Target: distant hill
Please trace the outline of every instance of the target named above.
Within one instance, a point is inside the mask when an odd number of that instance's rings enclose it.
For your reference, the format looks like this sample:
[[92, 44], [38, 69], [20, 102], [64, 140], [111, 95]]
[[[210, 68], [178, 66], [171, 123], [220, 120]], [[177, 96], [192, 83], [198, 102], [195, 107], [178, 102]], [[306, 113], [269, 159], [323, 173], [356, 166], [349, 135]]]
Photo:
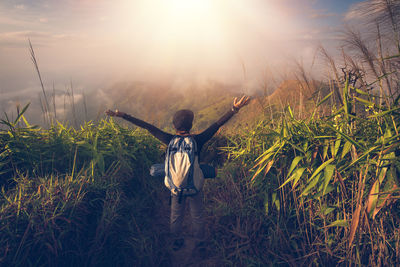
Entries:
[[104, 110], [107, 108], [118, 109], [128, 113], [136, 117], [149, 122], [163, 129], [172, 130], [171, 125], [173, 114], [180, 109], [190, 109], [194, 111], [195, 115], [195, 119], [194, 130], [200, 130], [206, 127], [230, 108], [233, 98], [238, 95], [238, 87], [219, 83], [218, 82], [208, 81], [208, 82], [189, 84], [180, 84], [176, 85], [172, 84], [144, 83], [137, 82], [129, 83], [119, 83], [109, 88], [94, 96], [94, 102], [100, 103], [100, 106], [104, 106]]
[[[167, 131], [172, 131], [172, 116], [178, 109], [191, 109], [195, 112], [194, 132], [203, 130], [230, 109], [234, 97], [238, 97], [242, 94], [238, 86], [224, 84], [213, 81], [198, 83], [174, 84], [168, 83], [132, 82], [118, 83], [109, 88], [95, 92], [87, 98], [91, 100], [87, 104], [92, 113], [89, 117], [95, 117], [94, 111], [98, 111], [98, 116], [103, 116], [103, 111], [109, 108], [121, 110], [141, 119], [149, 122]], [[314, 107], [313, 98], [315, 102], [317, 88], [321, 88], [321, 83], [315, 81], [308, 83], [291, 80], [283, 81], [270, 96], [256, 96], [245, 109], [237, 115], [224, 127], [224, 131], [234, 131], [238, 127], [252, 125], [264, 116], [271, 119], [271, 115], [281, 111], [289, 104], [296, 115], [308, 113]]]

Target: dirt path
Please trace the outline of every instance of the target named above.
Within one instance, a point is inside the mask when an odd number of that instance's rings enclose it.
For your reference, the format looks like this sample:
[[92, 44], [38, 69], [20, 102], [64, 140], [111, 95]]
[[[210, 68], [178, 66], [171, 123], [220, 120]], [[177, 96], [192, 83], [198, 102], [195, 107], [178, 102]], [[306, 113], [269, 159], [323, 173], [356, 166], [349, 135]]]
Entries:
[[[171, 262], [171, 266], [176, 267], [191, 266], [189, 267], [206, 266], [218, 266], [212, 263], [216, 261], [209, 258], [210, 253], [207, 253], [210, 251], [200, 251], [196, 246], [195, 241], [191, 235], [191, 220], [188, 208], [188, 205], [186, 208], [183, 229], [182, 233], [185, 243], [183, 247], [177, 251], [173, 251], [171, 247], [167, 248], [170, 252]], [[166, 228], [166, 232], [169, 227], [170, 206], [169, 203], [169, 192], [163, 192], [162, 197], [162, 203], [157, 211], [157, 217], [162, 220], [161, 224]], [[173, 240], [169, 240], [169, 244], [171, 244]]]
[[195, 263], [193, 255], [195, 251], [195, 243], [193, 239], [189, 237], [185, 236], [185, 245], [181, 249], [177, 251], [173, 251], [171, 254], [172, 262], [172, 266], [176, 267], [187, 266], [194, 266]]

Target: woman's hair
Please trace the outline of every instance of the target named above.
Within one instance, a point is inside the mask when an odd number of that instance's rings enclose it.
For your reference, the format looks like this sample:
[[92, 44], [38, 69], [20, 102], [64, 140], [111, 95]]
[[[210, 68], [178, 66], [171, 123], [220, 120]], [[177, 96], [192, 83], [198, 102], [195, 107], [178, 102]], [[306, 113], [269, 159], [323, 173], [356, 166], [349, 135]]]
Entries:
[[185, 110], [180, 110], [175, 113], [173, 117], [173, 124], [176, 130], [181, 131], [190, 131], [190, 130], [192, 127], [192, 125], [194, 117], [194, 113], [190, 110], [183, 109]]

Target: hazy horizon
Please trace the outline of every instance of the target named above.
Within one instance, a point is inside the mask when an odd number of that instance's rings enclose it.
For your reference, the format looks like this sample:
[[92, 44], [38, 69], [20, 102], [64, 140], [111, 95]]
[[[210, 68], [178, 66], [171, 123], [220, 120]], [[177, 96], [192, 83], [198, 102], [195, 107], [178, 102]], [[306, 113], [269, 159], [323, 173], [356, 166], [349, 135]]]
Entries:
[[66, 0], [54, 2], [46, 0], [32, 2], [27, 0], [5, 0], [0, 6], [0, 60], [6, 64], [0, 64], [0, 81], [1, 111], [13, 110], [17, 101], [24, 102], [28, 99], [37, 101], [41, 88], [29, 54], [28, 37], [32, 42], [46, 88], [50, 92], [54, 84], [57, 92], [63, 93], [72, 81], [77, 93], [81, 91], [104, 90], [121, 81], [135, 81], [152, 82], [165, 80], [172, 84], [211, 80], [243, 86], [248, 90], [256, 90], [266, 67], [273, 71], [282, 70], [288, 71], [289, 66], [293, 60], [302, 61], [306, 67], [310, 67], [314, 59], [317, 45], [322, 44], [332, 50], [339, 42], [338, 31], [351, 5], [361, 1], [350, 1], [294, 0], [254, 0], [250, 1], [204, 0], [138, 0], [134, 1], [122, 0], [112, 1]]

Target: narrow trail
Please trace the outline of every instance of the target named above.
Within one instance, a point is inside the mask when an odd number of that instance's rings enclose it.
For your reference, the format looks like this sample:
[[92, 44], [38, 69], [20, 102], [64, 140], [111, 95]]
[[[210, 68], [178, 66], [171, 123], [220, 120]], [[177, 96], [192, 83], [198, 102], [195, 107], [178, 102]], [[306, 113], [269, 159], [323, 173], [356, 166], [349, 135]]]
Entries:
[[[192, 267], [209, 266], [222, 266], [217, 263], [215, 258], [209, 257], [212, 255], [207, 247], [204, 252], [199, 251], [196, 247], [195, 241], [192, 236], [191, 225], [191, 219], [189, 211], [187, 205], [186, 208], [184, 222], [182, 232], [182, 236], [185, 240], [185, 243], [183, 247], [177, 251], [172, 250], [171, 246], [167, 247], [170, 252], [171, 266], [174, 267], [179, 267], [188, 266]], [[156, 218], [160, 218], [159, 225], [164, 228], [163, 231], [169, 231], [169, 220], [170, 214], [169, 195], [169, 191], [164, 191], [160, 194], [161, 204], [156, 212]], [[172, 239], [168, 241], [168, 245], [172, 243]], [[208, 220], [206, 215], [205, 220]], [[207, 221], [204, 223], [208, 225]]]

